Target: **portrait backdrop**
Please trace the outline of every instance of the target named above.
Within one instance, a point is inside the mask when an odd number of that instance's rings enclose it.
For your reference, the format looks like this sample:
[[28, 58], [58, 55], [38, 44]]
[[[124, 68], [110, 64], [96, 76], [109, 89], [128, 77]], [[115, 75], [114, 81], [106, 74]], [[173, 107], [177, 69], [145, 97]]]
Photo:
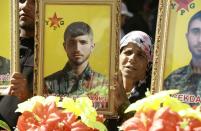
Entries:
[[1, 17], [0, 24], [0, 56], [2, 56], [8, 59], [10, 59], [10, 46], [11, 38], [10, 40], [11, 35], [10, 32], [11, 28], [10, 24], [11, 26], [11, 19], [9, 14], [11, 14], [10, 1], [8, 0], [1, 0], [0, 3], [0, 19]]
[[[120, 1], [112, 0], [44, 0], [36, 0], [36, 20], [35, 25], [36, 29], [35, 42], [35, 56], [34, 87], [33, 92], [37, 95], [54, 95], [74, 97], [87, 96], [91, 99], [95, 108], [100, 112], [104, 114], [111, 115], [115, 114], [114, 105], [114, 80], [115, 74], [118, 70], [119, 52], [119, 48], [120, 10]], [[47, 82], [44, 78], [58, 71], [63, 69], [67, 61], [67, 56], [63, 46], [64, 38], [64, 32], [67, 26], [75, 22], [83, 22], [88, 24], [92, 28], [94, 36], [93, 37], [93, 42], [95, 43], [95, 47], [93, 49], [89, 58], [89, 64], [92, 70], [106, 76], [99, 78], [99, 76], [93, 79], [81, 80], [82, 78], [72, 86], [79, 86], [86, 91], [79, 94], [72, 94], [75, 93], [79, 93], [78, 91], [61, 93], [56, 91], [61, 88], [56, 85], [51, 86], [56, 90], [52, 92], [48, 92], [45, 90]], [[85, 88], [85, 86], [90, 86], [90, 88]], [[60, 77], [56, 77], [60, 79]], [[88, 85], [85, 81], [87, 81]]]
[[45, 15], [44, 13], [45, 21], [44, 46], [44, 77], [49, 75], [57, 71], [62, 69], [67, 61], [67, 57], [63, 47], [63, 41], [64, 43], [63, 36], [64, 32], [67, 26], [73, 22], [80, 21], [85, 22], [90, 25], [94, 33], [94, 37], [95, 47], [90, 57], [89, 62], [92, 69], [104, 75], [109, 76], [109, 57], [110, 45], [111, 19], [111, 7], [108, 5], [80, 5], [59, 5], [61, 4], [56, 5], [46, 4], [44, 9]]
[[164, 75], [164, 79], [173, 71], [190, 63], [191, 57], [192, 57], [190, 52], [189, 52], [187, 40], [185, 35], [186, 35], [188, 27], [188, 23], [192, 15], [193, 15], [201, 9], [201, 0], [193, 0], [190, 2], [186, 2], [186, 3], [182, 5], [182, 1], [179, 2], [175, 0], [173, 0], [170, 7], [170, 15], [167, 38], [166, 55], [165, 62]]

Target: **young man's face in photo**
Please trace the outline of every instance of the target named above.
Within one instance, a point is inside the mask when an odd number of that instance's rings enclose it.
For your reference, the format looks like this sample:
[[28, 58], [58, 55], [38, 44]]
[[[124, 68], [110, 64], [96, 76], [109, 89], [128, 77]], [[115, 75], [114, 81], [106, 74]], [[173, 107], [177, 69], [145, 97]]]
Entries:
[[68, 38], [64, 44], [64, 47], [66, 52], [69, 59], [69, 62], [75, 65], [80, 65], [86, 61], [87, 61], [92, 51], [94, 46], [92, 38], [88, 35], [82, 35], [72, 38]]
[[34, 28], [35, 12], [35, 0], [19, 0], [19, 25], [21, 28], [28, 29], [32, 30]]
[[191, 52], [193, 57], [196, 58], [200, 59], [201, 57], [201, 21], [200, 19], [196, 19], [192, 21], [189, 27], [188, 33], [186, 35], [188, 42], [189, 48]]

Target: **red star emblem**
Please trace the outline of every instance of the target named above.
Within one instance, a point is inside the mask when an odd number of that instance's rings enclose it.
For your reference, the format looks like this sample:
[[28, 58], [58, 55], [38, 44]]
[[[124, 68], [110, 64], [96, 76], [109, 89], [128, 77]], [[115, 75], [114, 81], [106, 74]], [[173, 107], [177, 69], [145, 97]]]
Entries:
[[184, 9], [188, 11], [188, 5], [194, 0], [175, 0], [175, 1], [178, 5], [177, 11], [178, 11], [183, 8]]
[[52, 17], [48, 18], [51, 22], [50, 28], [51, 27], [53, 26], [54, 27], [60, 27], [60, 26], [59, 22], [64, 18], [61, 18], [57, 17], [56, 12], [55, 12], [52, 18], [50, 18]]

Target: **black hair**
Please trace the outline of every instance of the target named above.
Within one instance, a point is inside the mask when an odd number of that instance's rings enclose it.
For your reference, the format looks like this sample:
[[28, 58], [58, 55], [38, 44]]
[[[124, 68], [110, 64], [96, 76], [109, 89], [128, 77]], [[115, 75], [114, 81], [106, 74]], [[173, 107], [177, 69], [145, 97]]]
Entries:
[[197, 19], [201, 21], [201, 10], [199, 11], [190, 18], [188, 25], [188, 31], [192, 22], [193, 21]]
[[64, 33], [64, 41], [68, 40], [66, 39], [68, 38], [72, 38], [82, 35], [88, 35], [92, 38], [90, 39], [93, 39], [93, 32], [91, 28], [87, 23], [82, 22], [78, 21], [80, 22], [74, 22], [67, 26], [67, 27]]

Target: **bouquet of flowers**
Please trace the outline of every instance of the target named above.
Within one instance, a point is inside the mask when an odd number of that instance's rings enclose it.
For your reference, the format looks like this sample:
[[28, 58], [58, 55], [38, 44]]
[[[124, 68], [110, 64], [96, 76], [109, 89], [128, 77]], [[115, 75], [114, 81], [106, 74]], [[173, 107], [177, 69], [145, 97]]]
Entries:
[[100, 115], [98, 115], [95, 109], [92, 105], [92, 101], [87, 97], [82, 97], [78, 98], [75, 100], [71, 98], [64, 97], [61, 101], [59, 97], [51, 96], [45, 98], [41, 96], [36, 96], [22, 103], [18, 104], [18, 108], [15, 112], [20, 112], [22, 113], [18, 120], [17, 125], [17, 130], [22, 131], [32, 130], [39, 131], [82, 131], [80, 130], [87, 131], [105, 131], [107, 130], [103, 123], [104, 118]]
[[173, 94], [180, 92], [177, 90], [170, 90], [166, 91], [162, 91], [153, 95], [152, 95], [148, 92], [146, 93], [147, 97], [140, 100], [130, 105], [125, 111], [126, 113], [131, 111], [135, 111], [136, 112], [134, 116], [126, 121], [121, 125], [119, 129], [125, 131], [157, 131], [201, 131], [201, 117], [200, 106], [194, 109], [187, 104], [183, 103], [176, 98], [171, 97], [170, 95]]

